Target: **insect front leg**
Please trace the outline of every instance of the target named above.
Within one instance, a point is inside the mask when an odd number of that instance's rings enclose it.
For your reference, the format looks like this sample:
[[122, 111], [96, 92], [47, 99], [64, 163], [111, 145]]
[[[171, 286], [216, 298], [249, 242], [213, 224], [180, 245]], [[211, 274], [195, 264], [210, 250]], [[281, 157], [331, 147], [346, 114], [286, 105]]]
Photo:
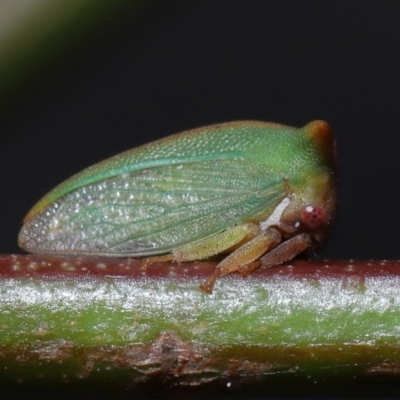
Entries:
[[303, 233], [295, 236], [288, 240], [282, 243], [278, 246], [266, 254], [257, 261], [244, 266], [239, 268], [239, 272], [240, 272], [242, 276], [246, 276], [254, 270], [261, 266], [268, 267], [276, 266], [292, 259], [303, 251], [308, 248], [312, 245], [312, 240], [308, 234]]
[[281, 234], [277, 229], [269, 228], [268, 230], [262, 231], [254, 238], [237, 249], [218, 264], [215, 271], [200, 288], [207, 293], [211, 293], [215, 282], [218, 277], [229, 274], [236, 271], [248, 273], [248, 270], [244, 271], [244, 266], [251, 264], [253, 269], [257, 268], [261, 263], [253, 263], [257, 259], [270, 249], [278, 245], [281, 241]]
[[260, 259], [262, 266], [269, 267], [281, 264], [292, 259], [312, 245], [312, 240], [309, 234], [303, 233], [295, 236], [282, 243], [271, 251], [266, 254]]

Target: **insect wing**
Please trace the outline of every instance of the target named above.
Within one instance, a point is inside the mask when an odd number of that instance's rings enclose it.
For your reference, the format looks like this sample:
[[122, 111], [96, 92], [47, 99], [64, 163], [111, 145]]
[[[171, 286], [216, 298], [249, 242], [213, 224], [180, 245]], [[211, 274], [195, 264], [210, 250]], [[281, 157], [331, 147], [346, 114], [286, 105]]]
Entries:
[[212, 160], [164, 165], [123, 174], [80, 188], [58, 199], [26, 223], [20, 235], [20, 242], [27, 251], [38, 253], [63, 253], [139, 256], [165, 253], [203, 239], [221, 231], [228, 227], [254, 217], [258, 214], [272, 212], [274, 208], [287, 194], [283, 178], [270, 172], [267, 167], [248, 160]]

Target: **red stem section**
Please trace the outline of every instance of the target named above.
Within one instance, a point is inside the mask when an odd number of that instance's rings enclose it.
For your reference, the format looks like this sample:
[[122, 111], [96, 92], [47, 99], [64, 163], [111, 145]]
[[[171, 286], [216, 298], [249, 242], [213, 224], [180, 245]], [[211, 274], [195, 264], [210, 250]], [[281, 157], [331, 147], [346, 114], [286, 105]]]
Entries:
[[[182, 263], [155, 263], [148, 266], [143, 266], [140, 259], [130, 258], [88, 257], [39, 256], [33, 255], [13, 255], [0, 255], [0, 278], [43, 277], [73, 277], [77, 278], [85, 276], [104, 277], [110, 276], [137, 279], [145, 277], [157, 279], [170, 277], [172, 273], [175, 279], [195, 278], [206, 278], [213, 272], [218, 262], [202, 261]], [[269, 268], [262, 267], [251, 274], [258, 279], [268, 278], [277, 274], [295, 278], [299, 277], [320, 279], [321, 278], [333, 278], [343, 276], [353, 276], [362, 279], [366, 277], [381, 276], [400, 276], [400, 261], [394, 260], [307, 260], [298, 259], [278, 266]]]

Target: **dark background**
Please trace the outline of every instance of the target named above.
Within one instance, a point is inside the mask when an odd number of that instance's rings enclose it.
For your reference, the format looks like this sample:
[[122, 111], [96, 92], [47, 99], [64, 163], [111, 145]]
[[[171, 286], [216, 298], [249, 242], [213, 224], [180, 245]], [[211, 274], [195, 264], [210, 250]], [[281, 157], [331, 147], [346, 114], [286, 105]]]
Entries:
[[0, 160], [1, 182], [0, 218], [0, 253], [18, 252], [17, 237], [23, 217], [37, 200], [55, 185], [89, 165], [136, 145], [180, 131], [214, 123], [245, 119], [253, 119], [302, 126], [314, 119], [325, 119], [335, 132], [339, 148], [340, 180], [339, 220], [335, 231], [322, 256], [329, 258], [400, 258], [400, 192], [399, 188], [400, 144], [399, 120], [400, 92], [400, 1], [320, 1], [270, 1], [266, 0], [220, 1], [152, 1], [139, 11], [125, 12], [119, 19], [102, 24], [93, 35], [82, 38], [73, 51], [68, 51], [22, 87], [3, 111], [0, 120]]

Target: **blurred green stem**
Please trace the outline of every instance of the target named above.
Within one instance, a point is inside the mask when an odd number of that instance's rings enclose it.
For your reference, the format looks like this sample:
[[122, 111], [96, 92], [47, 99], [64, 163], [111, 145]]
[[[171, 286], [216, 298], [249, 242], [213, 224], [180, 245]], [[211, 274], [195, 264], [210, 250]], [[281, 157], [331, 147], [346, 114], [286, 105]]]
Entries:
[[127, 14], [133, 16], [142, 4], [152, 4], [153, 0], [145, 2], [141, 0], [116, 0], [112, 1], [98, 0], [64, 0], [60, 2], [56, 2], [49, 0], [25, 0], [11, 1], [7, 0], [0, 3], [0, 112], [9, 108], [11, 100], [16, 99], [25, 91], [34, 88], [42, 82], [48, 79], [49, 72], [53, 69], [56, 62], [64, 64], [72, 62], [77, 49], [87, 47], [96, 36], [96, 30], [102, 32], [107, 31], [111, 24], [125, 18]]

